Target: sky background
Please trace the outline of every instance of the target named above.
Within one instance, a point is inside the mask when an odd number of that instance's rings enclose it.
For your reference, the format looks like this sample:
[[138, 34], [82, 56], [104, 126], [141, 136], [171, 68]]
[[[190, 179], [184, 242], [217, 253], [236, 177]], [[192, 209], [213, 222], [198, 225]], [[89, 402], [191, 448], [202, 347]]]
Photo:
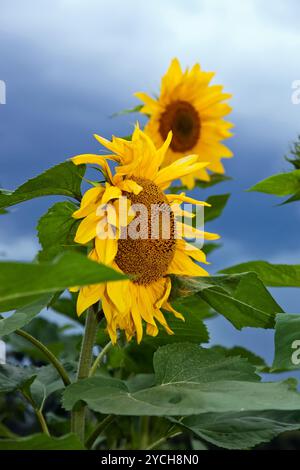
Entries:
[[[0, 106], [0, 187], [12, 189], [34, 175], [76, 154], [97, 152], [100, 148], [91, 135], [95, 132], [105, 136], [130, 134], [137, 116], [133, 115], [110, 119], [110, 114], [139, 103], [133, 96], [134, 91], [158, 92], [161, 77], [173, 57], [178, 57], [184, 67], [199, 61], [203, 69], [216, 72], [214, 83], [222, 84], [233, 94], [232, 105], [234, 109], [230, 119], [235, 125], [235, 135], [228, 143], [235, 156], [230, 160], [225, 160], [226, 172], [234, 179], [206, 191], [196, 190], [195, 195], [205, 200], [209, 194], [231, 193], [231, 199], [221, 218], [209, 225], [207, 229], [221, 233], [223, 246], [210, 257], [212, 272], [240, 262], [257, 259], [286, 263], [299, 263], [300, 255], [299, 235], [300, 205], [296, 203], [277, 208], [278, 198], [244, 191], [259, 180], [289, 168], [283, 157], [300, 131], [300, 105], [291, 104], [292, 82], [300, 79], [300, 39], [299, 28], [300, 4], [298, 0], [245, 0], [241, 2], [234, 0], [153, 0], [149, 2], [134, 0], [50, 0], [0, 0], [0, 79], [5, 81], [7, 89], [6, 104]], [[12, 209], [10, 215], [0, 216], [0, 259], [32, 259], [38, 248], [35, 232], [36, 221], [56, 198], [28, 202]], [[247, 346], [271, 361], [273, 353], [273, 332], [246, 329], [242, 332], [235, 331], [228, 322], [221, 318], [209, 322], [212, 340], [230, 346], [236, 344]], [[288, 313], [300, 313], [300, 292], [296, 289], [271, 289], [277, 300]]]

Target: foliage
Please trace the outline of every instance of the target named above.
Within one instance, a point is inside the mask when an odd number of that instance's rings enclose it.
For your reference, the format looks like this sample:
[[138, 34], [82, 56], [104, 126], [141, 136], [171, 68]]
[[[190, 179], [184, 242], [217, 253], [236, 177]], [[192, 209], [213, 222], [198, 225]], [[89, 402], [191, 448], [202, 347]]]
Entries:
[[[299, 429], [300, 397], [294, 380], [276, 381], [261, 381], [261, 373], [288, 371], [298, 369], [298, 332], [300, 328], [300, 315], [286, 315], [266, 287], [300, 287], [300, 265], [273, 265], [264, 261], [254, 261], [223, 269], [219, 275], [200, 278], [172, 277], [171, 306], [185, 316], [185, 323], [167, 311], [163, 312], [175, 335], [168, 335], [161, 327], [157, 337], [146, 337], [140, 346], [133, 340], [127, 343], [121, 334], [116, 345], [110, 344], [100, 304], [78, 319], [75, 310], [77, 293], [69, 294], [67, 289], [123, 279], [123, 275], [108, 267], [89, 260], [73, 241], [78, 223], [72, 216], [81, 198], [81, 184], [86, 168], [67, 162], [51, 168], [13, 191], [0, 190], [0, 214], [5, 213], [6, 208], [38, 197], [57, 195], [69, 198], [51, 206], [38, 222], [37, 229], [41, 249], [36, 259], [30, 263], [11, 261], [0, 262], [0, 311], [5, 313], [0, 318], [0, 336], [7, 343], [7, 364], [0, 365], [0, 449], [21, 450], [43, 449], [54, 450], [106, 449], [111, 448], [133, 449], [168, 445], [172, 449], [174, 434], [184, 436], [179, 445], [191, 448], [205, 448], [248, 449], [269, 441], [281, 433]], [[250, 328], [275, 329], [275, 358], [271, 368], [261, 357], [240, 346], [226, 348], [221, 345], [209, 346], [209, 321], [220, 314], [237, 329]], [[254, 186], [251, 190], [290, 197], [287, 202], [300, 198], [300, 169], [293, 160], [296, 170], [268, 178]], [[222, 215], [230, 194], [210, 195], [206, 201], [212, 205], [205, 212], [205, 221], [209, 223]], [[83, 346], [90, 349], [92, 365], [83, 375], [80, 354], [85, 317], [87, 316]], [[84, 436], [79, 433], [74, 421], [86, 406], [89, 410]], [[197, 187], [203, 190], [230, 178], [213, 174], [209, 183], [197, 182]], [[219, 248], [220, 244], [210, 243], [204, 248], [207, 253]], [[89, 345], [88, 331], [93, 323], [95, 332]], [[54, 311], [61, 321], [53, 322], [49, 314]], [[172, 187], [173, 192], [187, 189], [182, 187]], [[294, 156], [298, 156], [299, 147], [294, 147]], [[125, 112], [137, 112], [139, 107]], [[73, 430], [70, 434], [70, 416]]]

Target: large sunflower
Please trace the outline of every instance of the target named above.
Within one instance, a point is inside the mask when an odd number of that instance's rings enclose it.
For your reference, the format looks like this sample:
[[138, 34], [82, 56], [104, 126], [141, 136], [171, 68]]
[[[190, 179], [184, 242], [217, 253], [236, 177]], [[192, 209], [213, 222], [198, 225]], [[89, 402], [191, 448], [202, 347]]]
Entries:
[[145, 93], [139, 92], [134, 94], [145, 104], [140, 111], [150, 117], [145, 127], [146, 134], [150, 136], [156, 146], [161, 146], [171, 129], [174, 134], [164, 164], [167, 165], [187, 154], [197, 154], [200, 161], [209, 163], [206, 167], [184, 176], [181, 181], [188, 187], [193, 188], [195, 179], [209, 181], [210, 177], [208, 171], [223, 174], [224, 168], [220, 159], [232, 157], [232, 153], [221, 141], [232, 136], [230, 129], [234, 126], [222, 118], [231, 112], [231, 108], [226, 102], [232, 95], [223, 92], [223, 86], [209, 84], [215, 73], [202, 71], [199, 64], [194, 65], [192, 69], [183, 72], [178, 59], [173, 59], [167, 73], [162, 77], [160, 95], [156, 100]]
[[[76, 164], [88, 163], [99, 165], [106, 179], [105, 185], [98, 184], [87, 191], [84, 195], [79, 209], [73, 214], [73, 218], [82, 219], [76, 233], [75, 242], [86, 245], [92, 244], [89, 256], [92, 260], [106, 264], [128, 275], [129, 279], [84, 287], [79, 290], [77, 312], [79, 316], [89, 307], [100, 300], [107, 323], [107, 328], [112, 341], [116, 342], [118, 329], [125, 331], [128, 340], [135, 336], [139, 343], [143, 337], [143, 321], [148, 335], [156, 336], [158, 332], [158, 324], [162, 325], [168, 333], [172, 334], [161, 308], [184, 320], [180, 313], [175, 311], [168, 301], [171, 288], [170, 274], [193, 276], [206, 276], [207, 272], [191, 259], [206, 263], [205, 255], [202, 251], [179, 237], [178, 233], [183, 227], [186, 236], [197, 235], [207, 239], [217, 239], [218, 235], [206, 233], [190, 225], [177, 220], [183, 213], [179, 205], [185, 202], [201, 205], [207, 204], [186, 197], [184, 193], [177, 195], [164, 193], [173, 180], [201, 170], [206, 164], [197, 161], [197, 156], [187, 156], [161, 169], [172, 138], [171, 131], [161, 147], [156, 149], [152, 141], [137, 125], [131, 141], [113, 137], [111, 142], [95, 134], [96, 139], [113, 153], [107, 156], [90, 154], [73, 157], [72, 161]], [[157, 206], [169, 222], [169, 237], [165, 236], [160, 230], [155, 238], [150, 238], [148, 223], [157, 217], [155, 210]], [[138, 204], [142, 204], [150, 213], [147, 220], [141, 223], [141, 238], [130, 237], [130, 228], [137, 220], [138, 214], [131, 209]], [[114, 176], [108, 164], [109, 159], [115, 161]]]

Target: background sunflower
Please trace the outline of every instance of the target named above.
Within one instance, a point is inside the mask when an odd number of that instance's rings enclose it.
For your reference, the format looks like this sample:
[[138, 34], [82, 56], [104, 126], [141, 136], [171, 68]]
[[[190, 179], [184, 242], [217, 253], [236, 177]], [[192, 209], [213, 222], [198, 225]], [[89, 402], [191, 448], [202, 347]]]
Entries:
[[153, 140], [157, 146], [161, 145], [171, 129], [173, 133], [173, 138], [169, 148], [165, 164], [172, 162], [186, 154], [194, 154], [198, 155], [199, 160], [208, 162], [207, 166], [198, 171], [182, 177], [182, 182], [189, 188], [193, 188], [195, 179], [210, 181], [208, 170], [221, 174], [225, 172], [220, 159], [232, 157], [232, 152], [221, 141], [232, 136], [230, 130], [233, 126], [230, 122], [224, 121], [224, 117], [231, 112], [231, 108], [226, 102], [232, 95], [223, 92], [223, 86], [209, 84], [215, 73], [202, 71], [199, 64], [195, 64], [191, 70], [187, 69], [183, 72], [178, 59], [173, 59], [167, 73], [162, 77], [160, 94], [157, 100], [142, 92], [134, 94], [145, 103], [140, 112], [149, 115], [149, 120], [145, 127], [145, 131]]

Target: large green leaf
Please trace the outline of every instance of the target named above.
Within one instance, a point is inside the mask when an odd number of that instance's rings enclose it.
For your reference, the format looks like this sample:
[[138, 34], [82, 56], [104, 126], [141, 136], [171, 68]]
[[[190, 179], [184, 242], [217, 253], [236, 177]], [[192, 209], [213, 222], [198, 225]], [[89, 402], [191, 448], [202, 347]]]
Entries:
[[0, 393], [4, 393], [13, 392], [17, 390], [28, 390], [30, 386], [35, 379], [37, 374], [32, 368], [28, 367], [23, 367], [15, 366], [8, 364], [0, 364]]
[[265, 261], [257, 260], [259, 261], [252, 261], [243, 263], [221, 270], [220, 273], [229, 274], [233, 274], [247, 272], [251, 271], [256, 273], [265, 285], [273, 287], [300, 287], [300, 265], [274, 264], [269, 263]]
[[282, 314], [277, 316], [276, 320], [275, 339], [275, 356], [273, 364], [273, 369], [288, 370], [300, 369], [300, 315]]
[[279, 196], [286, 196], [291, 195], [292, 197], [285, 202], [291, 202], [300, 198], [300, 170], [295, 170], [290, 172], [282, 173], [274, 175], [258, 183], [249, 189], [249, 191], [256, 191]]
[[[37, 368], [32, 368], [32, 370], [36, 372], [36, 377], [30, 387], [30, 392], [31, 396], [38, 408], [42, 409], [44, 405], [47, 398], [54, 393], [63, 389], [64, 385], [62, 380], [56, 369], [51, 365], [48, 365]], [[69, 377], [75, 378], [76, 367], [76, 363], [67, 363], [63, 365], [65, 369], [68, 373]]]
[[210, 349], [206, 349], [187, 343], [170, 345], [161, 348], [155, 353], [153, 362], [157, 383], [162, 384], [175, 384], [185, 382], [192, 384], [197, 383], [210, 382], [214, 382], [226, 380], [240, 380], [238, 381], [250, 380], [255, 382], [260, 380], [259, 376], [255, 373], [255, 368], [245, 360], [238, 357], [227, 357]]
[[[37, 409], [42, 409], [47, 398], [53, 393], [63, 389], [64, 385], [60, 376], [55, 368], [51, 365], [39, 367], [22, 367], [11, 364], [0, 365], [0, 393], [7, 393], [17, 391], [25, 391], [35, 405]], [[66, 363], [65, 368], [71, 378], [75, 377], [76, 365], [71, 363]]]
[[187, 429], [192, 431], [201, 438], [219, 447], [230, 449], [249, 449], [263, 442], [267, 442], [283, 432], [295, 430], [299, 429], [300, 412], [279, 411], [271, 410], [272, 411], [248, 412], [224, 413], [209, 413], [196, 416], [186, 417], [181, 420], [172, 419], [172, 422], [179, 424]]
[[195, 319], [196, 320], [202, 320], [213, 317], [216, 315], [209, 305], [196, 294], [195, 295], [179, 297], [172, 301], [172, 305], [175, 309], [184, 315], [187, 321], [191, 316], [191, 320]]
[[8, 311], [35, 300], [38, 297], [44, 294], [56, 292], [74, 286], [82, 286], [121, 279], [125, 277], [110, 268], [90, 260], [83, 255], [75, 253], [66, 253], [59, 258], [49, 263], [36, 264], [32, 263], [8, 262], [0, 262], [0, 311]]
[[211, 205], [211, 207], [205, 207], [205, 211], [204, 214], [205, 218], [205, 222], [208, 222], [215, 219], [221, 215], [227, 203], [230, 196], [230, 194], [221, 194], [223, 195], [218, 195], [207, 197], [209, 198], [205, 201]]
[[82, 247], [74, 242], [75, 236], [79, 221], [72, 218], [72, 214], [78, 207], [70, 201], [63, 201], [55, 204], [49, 209], [47, 213], [40, 218], [37, 228], [39, 241], [43, 249], [39, 253], [39, 261], [47, 261], [53, 259], [59, 254], [67, 250], [82, 251]]
[[172, 296], [174, 300], [178, 297], [198, 296], [208, 304], [216, 311], [221, 314], [226, 318], [237, 328], [250, 327], [273, 328], [275, 323], [275, 318], [276, 314], [283, 311], [270, 294], [256, 274], [249, 272], [250, 273], [236, 274], [225, 276], [190, 278], [180, 277], [173, 277], [173, 287]]
[[84, 450], [84, 447], [76, 435], [72, 434], [66, 435], [62, 437], [58, 438], [54, 437], [50, 437], [44, 434], [36, 434], [31, 436], [17, 439], [10, 439], [0, 440], [0, 450], [65, 450]]
[[22, 307], [9, 316], [10, 317], [2, 318], [0, 316], [0, 337], [11, 334], [18, 329], [23, 327], [27, 324], [48, 305], [51, 295], [46, 295], [31, 303]]
[[286, 383], [260, 383], [253, 367], [245, 360], [237, 357], [227, 358], [209, 350], [203, 350], [194, 345], [182, 343], [164, 346], [158, 349], [154, 356], [154, 367], [157, 385], [131, 391], [127, 383], [117, 379], [99, 376], [82, 380], [67, 387], [64, 393], [63, 402], [64, 407], [69, 411], [80, 400], [84, 401], [93, 410], [104, 414], [170, 416], [185, 416], [213, 412], [218, 413], [223, 412], [258, 411], [271, 409], [286, 410], [300, 410], [300, 395]]
[[270, 367], [265, 363], [264, 359], [243, 347], [239, 346], [235, 346], [231, 348], [225, 348], [224, 346], [216, 345], [209, 348], [212, 350], [221, 353], [227, 357], [236, 356], [244, 358], [248, 360], [248, 362], [255, 366], [259, 372], [265, 372], [265, 373], [270, 371]]
[[5, 208], [34, 198], [51, 195], [61, 195], [71, 197], [80, 200], [81, 198], [81, 189], [80, 191], [83, 176], [85, 171], [85, 165], [76, 166], [70, 161], [66, 161], [49, 169], [43, 173], [29, 180], [10, 194], [0, 194], [0, 208]]

